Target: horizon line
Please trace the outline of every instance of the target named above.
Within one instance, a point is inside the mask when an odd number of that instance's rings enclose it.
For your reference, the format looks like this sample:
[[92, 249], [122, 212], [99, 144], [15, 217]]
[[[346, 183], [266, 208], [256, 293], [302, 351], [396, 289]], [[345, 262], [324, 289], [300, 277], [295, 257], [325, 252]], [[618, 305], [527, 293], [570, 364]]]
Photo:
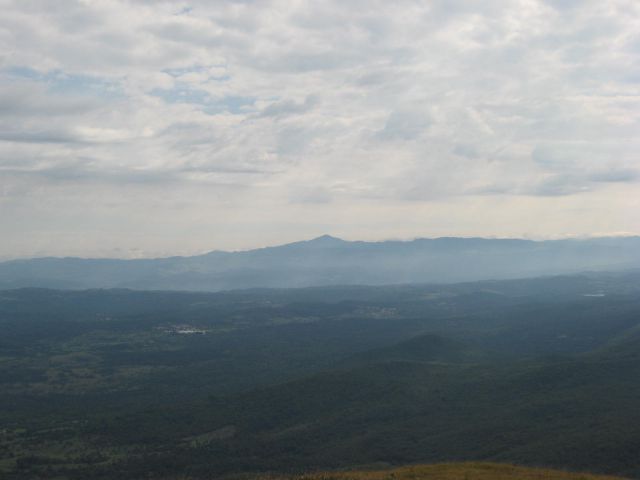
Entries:
[[345, 243], [366, 243], [370, 244], [393, 243], [408, 243], [425, 240], [440, 240], [451, 239], [474, 240], [517, 241], [541, 243], [546, 242], [569, 241], [580, 241], [629, 238], [640, 238], [640, 233], [629, 233], [625, 232], [617, 234], [613, 233], [600, 235], [570, 235], [554, 238], [501, 237], [450, 235], [431, 237], [416, 237], [404, 239], [389, 238], [381, 240], [354, 240], [341, 238], [330, 234], [324, 234], [310, 238], [275, 244], [235, 250], [228, 250], [216, 249], [181, 255], [165, 255], [129, 257], [105, 256], [50, 255], [41, 255], [0, 258], [0, 264], [14, 262], [49, 259], [68, 260], [112, 260], [129, 261], [160, 260], [176, 258], [189, 258], [203, 256], [218, 253], [227, 254], [242, 253], [255, 251], [326, 240], [333, 240]]

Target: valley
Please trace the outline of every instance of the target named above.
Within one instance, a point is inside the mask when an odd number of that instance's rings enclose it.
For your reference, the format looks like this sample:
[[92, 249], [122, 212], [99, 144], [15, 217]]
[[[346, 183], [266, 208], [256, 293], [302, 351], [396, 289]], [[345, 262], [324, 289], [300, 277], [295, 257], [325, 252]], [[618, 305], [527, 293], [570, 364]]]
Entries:
[[204, 293], [116, 290], [61, 291], [38, 288], [0, 291], [0, 378], [3, 393], [0, 397], [0, 468], [10, 480], [42, 476], [59, 479], [173, 477], [201, 479], [248, 473], [277, 472], [289, 474], [381, 463], [392, 465], [468, 460], [514, 463], [640, 477], [640, 444], [638, 400], [640, 396], [640, 273], [628, 271], [445, 285], [356, 286]]

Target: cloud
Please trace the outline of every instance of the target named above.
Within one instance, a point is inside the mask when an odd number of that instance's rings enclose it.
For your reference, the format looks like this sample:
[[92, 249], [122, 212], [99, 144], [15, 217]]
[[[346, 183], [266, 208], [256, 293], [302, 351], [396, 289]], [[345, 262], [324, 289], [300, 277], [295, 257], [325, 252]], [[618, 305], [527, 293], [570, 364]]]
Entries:
[[383, 128], [375, 135], [382, 140], [413, 140], [425, 133], [431, 122], [428, 114], [422, 110], [414, 109], [408, 109], [404, 110], [396, 110], [390, 113]]
[[[327, 232], [312, 230], [312, 217], [327, 228], [335, 220], [336, 233], [356, 238], [374, 230], [394, 237], [413, 236], [411, 213], [424, 203], [427, 218], [456, 233], [445, 212], [459, 211], [452, 218], [472, 225], [484, 213], [460, 208], [460, 202], [470, 202], [513, 219], [518, 208], [540, 213], [547, 201], [566, 202], [565, 220], [576, 231], [635, 231], [632, 199], [620, 200], [640, 184], [637, 155], [640, 145], [639, 45], [640, 7], [634, 0], [587, 1], [537, 0], [354, 2], [226, 1], [85, 1], [0, 0], [0, 159], [2, 223], [17, 239], [26, 220], [40, 249], [44, 218], [62, 220], [46, 230], [48, 238], [66, 238], [61, 226], [82, 235], [83, 226], [65, 220], [71, 202], [85, 206], [85, 215], [118, 229], [127, 228], [127, 208], [111, 214], [124, 198], [136, 203], [139, 219], [162, 215], [159, 205], [183, 205], [183, 219], [202, 223], [201, 238], [230, 247], [255, 245], [252, 238], [293, 239]], [[194, 250], [208, 248], [190, 236], [166, 240], [155, 231], [141, 228], [137, 241], [164, 252], [183, 241]], [[577, 215], [572, 202], [575, 197], [594, 212], [606, 207], [624, 212], [617, 215]], [[563, 222], [540, 224], [540, 235], [554, 235]], [[262, 218], [281, 222], [267, 236]], [[512, 222], [513, 236], [528, 227], [528, 222]], [[422, 236], [440, 228], [425, 222]], [[475, 234], [493, 234], [477, 224]], [[167, 218], [168, 224], [184, 226], [179, 219]], [[217, 223], [226, 223], [227, 233], [220, 233]], [[124, 251], [142, 246], [126, 244]]]
[[92, 97], [76, 95], [64, 96], [51, 93], [40, 83], [23, 79], [19, 82], [15, 79], [6, 79], [1, 79], [3, 88], [0, 92], [0, 117], [10, 116], [15, 119], [27, 116], [37, 116], [58, 117], [84, 113], [98, 107], [102, 102], [98, 99]]
[[640, 174], [638, 170], [626, 169], [618, 170], [612, 169], [602, 171], [593, 173], [589, 177], [590, 180], [594, 182], [606, 182], [610, 183], [623, 182], [636, 182], [638, 179]]
[[309, 95], [301, 102], [296, 102], [295, 100], [287, 99], [273, 102], [268, 105], [260, 112], [259, 117], [280, 117], [303, 114], [310, 111], [318, 102], [317, 96], [313, 95]]

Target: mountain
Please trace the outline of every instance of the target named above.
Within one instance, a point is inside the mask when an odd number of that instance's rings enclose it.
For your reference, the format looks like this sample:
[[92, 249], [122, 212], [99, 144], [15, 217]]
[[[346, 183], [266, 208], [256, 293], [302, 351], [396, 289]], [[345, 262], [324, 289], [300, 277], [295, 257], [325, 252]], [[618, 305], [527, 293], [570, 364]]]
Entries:
[[65, 289], [108, 288], [215, 291], [259, 287], [284, 288], [329, 285], [428, 283], [449, 283], [479, 280], [542, 276], [593, 270], [620, 270], [640, 266], [640, 237], [620, 237], [547, 241], [445, 237], [441, 238], [377, 242], [347, 241], [326, 235], [314, 239], [279, 246], [239, 252], [216, 251], [200, 256], [126, 260], [116, 259], [41, 258], [0, 262], [0, 288], [37, 287]]

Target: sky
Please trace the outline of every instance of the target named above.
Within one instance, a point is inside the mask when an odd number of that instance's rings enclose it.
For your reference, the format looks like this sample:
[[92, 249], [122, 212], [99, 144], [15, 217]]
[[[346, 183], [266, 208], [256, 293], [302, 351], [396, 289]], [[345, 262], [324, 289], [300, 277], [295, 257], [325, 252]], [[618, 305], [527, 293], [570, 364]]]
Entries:
[[640, 234], [640, 3], [636, 0], [590, 0], [248, 1], [0, 0], [0, 259], [51, 255], [131, 258], [194, 254], [217, 249], [240, 250], [330, 234], [346, 239], [375, 240], [446, 236], [545, 238]]

